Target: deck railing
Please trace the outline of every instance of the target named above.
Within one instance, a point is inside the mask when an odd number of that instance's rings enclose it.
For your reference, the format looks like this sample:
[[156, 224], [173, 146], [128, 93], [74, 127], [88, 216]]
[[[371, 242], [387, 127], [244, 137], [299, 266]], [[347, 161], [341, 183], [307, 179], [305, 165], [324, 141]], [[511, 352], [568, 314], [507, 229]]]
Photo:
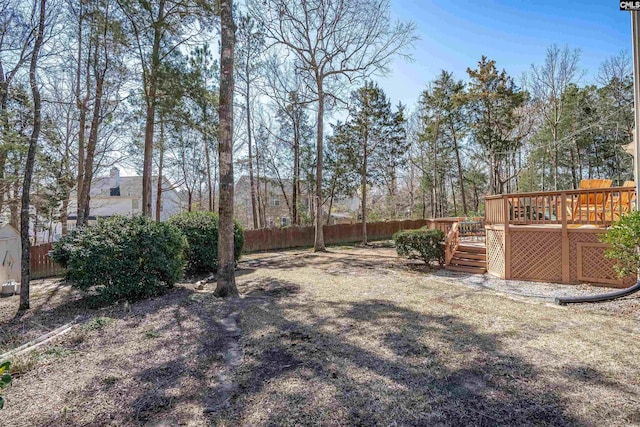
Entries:
[[485, 208], [485, 221], [487, 225], [504, 224], [517, 225], [570, 224], [606, 226], [617, 220], [625, 213], [631, 210], [635, 197], [635, 187], [612, 187], [608, 188], [586, 189], [559, 191], [512, 194], [499, 195], [486, 197]]
[[459, 243], [459, 223], [455, 222], [449, 231], [446, 235], [445, 240], [445, 264], [449, 265], [458, 247]]

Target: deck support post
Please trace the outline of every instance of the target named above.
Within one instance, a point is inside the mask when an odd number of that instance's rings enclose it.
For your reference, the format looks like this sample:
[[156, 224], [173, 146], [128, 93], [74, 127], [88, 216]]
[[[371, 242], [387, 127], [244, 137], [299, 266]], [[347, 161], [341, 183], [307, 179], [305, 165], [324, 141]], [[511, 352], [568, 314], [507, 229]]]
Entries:
[[505, 258], [504, 263], [504, 279], [511, 279], [511, 249], [510, 226], [510, 219], [509, 204], [509, 200], [507, 196], [503, 196], [504, 210], [504, 254]]
[[570, 283], [570, 245], [568, 233], [567, 220], [567, 196], [565, 192], [561, 192], [561, 201], [562, 235], [561, 239], [562, 251], [562, 283]]

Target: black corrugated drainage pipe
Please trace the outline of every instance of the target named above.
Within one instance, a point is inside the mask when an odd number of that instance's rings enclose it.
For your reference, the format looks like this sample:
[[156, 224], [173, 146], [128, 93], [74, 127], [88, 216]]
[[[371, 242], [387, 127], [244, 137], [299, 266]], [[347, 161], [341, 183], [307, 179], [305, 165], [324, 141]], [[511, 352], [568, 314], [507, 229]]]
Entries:
[[615, 299], [627, 296], [639, 291], [640, 291], [640, 279], [636, 284], [628, 288], [608, 293], [587, 296], [575, 297], [555, 297], [555, 303], [561, 305], [575, 303], [601, 302]]

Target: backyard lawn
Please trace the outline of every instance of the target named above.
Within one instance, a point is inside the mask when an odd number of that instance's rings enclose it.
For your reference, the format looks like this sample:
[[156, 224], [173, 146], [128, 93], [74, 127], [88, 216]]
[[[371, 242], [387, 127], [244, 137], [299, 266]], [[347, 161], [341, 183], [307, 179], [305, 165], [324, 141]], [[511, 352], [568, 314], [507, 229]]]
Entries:
[[[393, 248], [336, 247], [319, 254], [304, 250], [250, 255], [240, 262], [237, 280], [243, 298], [232, 301], [213, 298], [214, 283], [201, 290], [186, 282], [164, 296], [134, 304], [91, 309], [66, 286], [44, 281], [34, 288], [33, 311], [16, 318], [17, 297], [0, 299], [0, 351], [5, 351], [75, 319], [79, 326], [54, 342], [14, 361], [16, 373], [12, 386], [4, 391], [6, 406], [0, 413], [1, 426], [54, 425], [209, 425], [232, 426], [309, 425], [490, 425], [640, 425], [640, 324], [635, 311], [604, 311], [596, 307], [558, 307], [540, 300], [467, 285], [464, 276], [445, 277], [397, 257]], [[618, 304], [638, 305], [638, 297]]]

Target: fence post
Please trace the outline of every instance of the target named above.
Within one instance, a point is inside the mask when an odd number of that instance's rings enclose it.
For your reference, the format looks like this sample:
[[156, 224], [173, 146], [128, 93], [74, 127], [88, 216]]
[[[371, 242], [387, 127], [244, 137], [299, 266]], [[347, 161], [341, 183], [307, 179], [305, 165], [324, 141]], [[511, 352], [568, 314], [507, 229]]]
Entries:
[[508, 197], [502, 195], [503, 199], [504, 219], [504, 252], [505, 256], [504, 265], [504, 279], [511, 279], [511, 248], [510, 227], [510, 223], [509, 202]]
[[567, 197], [566, 192], [562, 192], [560, 198], [561, 196], [561, 201], [562, 235], [561, 239], [562, 267], [562, 283], [570, 283], [570, 244], [568, 235], [567, 218], [567, 205], [566, 207]]

